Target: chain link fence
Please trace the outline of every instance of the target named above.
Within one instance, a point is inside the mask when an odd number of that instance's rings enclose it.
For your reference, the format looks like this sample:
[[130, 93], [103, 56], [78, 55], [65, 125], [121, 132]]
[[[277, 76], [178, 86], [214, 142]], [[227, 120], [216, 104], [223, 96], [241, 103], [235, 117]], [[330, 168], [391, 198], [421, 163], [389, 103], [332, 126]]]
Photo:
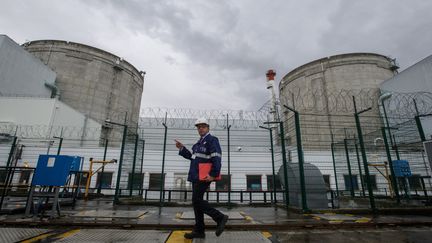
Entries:
[[[423, 128], [430, 122], [429, 117], [431, 106], [429, 93], [402, 94], [392, 93], [381, 95], [373, 90], [361, 90], [359, 91], [341, 91], [326, 97], [331, 94], [313, 93], [308, 96], [293, 95], [291, 99], [284, 100], [282, 110], [284, 114], [285, 137], [288, 149], [289, 167], [300, 172], [291, 175], [289, 182], [291, 204], [306, 211], [321, 204], [324, 184], [332, 208], [368, 208], [374, 210], [391, 207], [429, 205], [432, 186], [430, 176], [431, 168], [423, 147], [426, 136], [431, 131]], [[339, 102], [330, 102], [336, 98]]]
[[[429, 161], [422, 145], [430, 135], [428, 124], [431, 111], [431, 94], [427, 93], [382, 95], [373, 89], [356, 91], [342, 91], [331, 94], [314, 93], [307, 95], [293, 92], [291, 96], [281, 102], [281, 121], [270, 118], [266, 105], [257, 112], [237, 111], [204, 111], [185, 109], [146, 108], [142, 110], [139, 126], [122, 123], [122, 115], [99, 128], [0, 125], [0, 183], [6, 196], [25, 191], [32, 179], [33, 170], [40, 154], [74, 155], [84, 157], [79, 179], [69, 183], [81, 188], [81, 196], [87, 180], [90, 159], [108, 161], [115, 159], [118, 163], [109, 163], [103, 168], [99, 165], [93, 167], [94, 176], [90, 179], [90, 196], [108, 196], [120, 200], [134, 200], [159, 203], [175, 202], [183, 203], [191, 200], [191, 185], [187, 180], [188, 162], [179, 156], [173, 140], [179, 138], [189, 149], [199, 139], [193, 123], [197, 117], [206, 117], [210, 120], [211, 133], [219, 138], [223, 153], [222, 180], [212, 185], [207, 197], [210, 201], [222, 203], [250, 203], [279, 204], [304, 210], [328, 208], [360, 208], [376, 210], [381, 208], [424, 205], [430, 203], [431, 185]], [[402, 168], [399, 161], [407, 161], [410, 173], [398, 174]]]

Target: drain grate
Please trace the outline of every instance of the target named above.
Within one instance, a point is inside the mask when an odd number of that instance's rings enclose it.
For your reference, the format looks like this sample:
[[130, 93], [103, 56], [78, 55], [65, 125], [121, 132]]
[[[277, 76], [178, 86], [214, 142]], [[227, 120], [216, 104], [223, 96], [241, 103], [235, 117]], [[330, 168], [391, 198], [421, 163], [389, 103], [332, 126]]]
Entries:
[[49, 232], [50, 231], [46, 229], [42, 229], [22, 228], [0, 228], [0, 242], [15, 242], [23, 240], [37, 236], [41, 234]]
[[221, 236], [217, 237], [215, 236], [214, 232], [210, 231], [206, 232], [206, 238], [204, 239], [196, 239], [192, 242], [207, 242], [205, 243], [212, 242], [236, 243], [241, 242], [254, 242], [252, 243], [261, 242], [271, 242], [270, 240], [265, 237], [264, 236], [261, 232], [253, 231], [228, 231], [224, 232]]
[[[238, 212], [221, 212], [229, 216], [229, 220], [243, 220], [246, 218]], [[194, 212], [192, 211], [186, 211], [188, 212], [183, 212], [180, 218], [180, 219], [184, 219], [187, 220], [191, 219], [191, 220], [195, 218], [194, 216]], [[204, 215], [204, 219], [207, 220], [211, 220], [210, 216]]]
[[138, 211], [118, 210], [89, 210], [85, 211], [82, 211], [76, 214], [72, 215], [72, 217], [81, 218], [121, 218], [132, 219], [136, 219], [143, 215], [147, 213], [147, 211]]
[[140, 242], [161, 242], [161, 243], [165, 242], [170, 233], [169, 231], [142, 230], [129, 230], [107, 229], [82, 229], [77, 233], [65, 238], [61, 239], [55, 242], [75, 242], [79, 243], [86, 242]]

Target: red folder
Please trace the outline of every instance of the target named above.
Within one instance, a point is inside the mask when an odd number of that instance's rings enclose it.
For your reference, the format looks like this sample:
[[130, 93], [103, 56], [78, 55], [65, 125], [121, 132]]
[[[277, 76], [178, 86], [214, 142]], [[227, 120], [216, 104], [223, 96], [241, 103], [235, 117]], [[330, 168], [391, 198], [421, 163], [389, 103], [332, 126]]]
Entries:
[[[199, 180], [201, 181], [205, 181], [205, 179], [209, 174], [212, 168], [212, 163], [199, 163]], [[214, 179], [218, 181], [221, 180], [221, 174], [220, 174]]]

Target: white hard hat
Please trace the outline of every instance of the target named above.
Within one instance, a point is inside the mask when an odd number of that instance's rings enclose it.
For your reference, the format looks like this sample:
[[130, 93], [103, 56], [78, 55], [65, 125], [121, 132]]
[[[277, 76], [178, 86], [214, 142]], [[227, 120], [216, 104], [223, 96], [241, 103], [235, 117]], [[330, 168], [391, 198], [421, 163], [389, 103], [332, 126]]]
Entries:
[[205, 124], [209, 126], [209, 124], [207, 120], [208, 119], [202, 118], [198, 118], [195, 122], [195, 126], [199, 125], [200, 124]]

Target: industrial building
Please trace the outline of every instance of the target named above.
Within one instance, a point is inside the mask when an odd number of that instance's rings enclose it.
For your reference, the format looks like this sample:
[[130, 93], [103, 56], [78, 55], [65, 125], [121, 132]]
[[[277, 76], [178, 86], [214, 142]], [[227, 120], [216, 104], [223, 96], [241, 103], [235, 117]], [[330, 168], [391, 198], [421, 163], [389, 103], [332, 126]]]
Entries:
[[[86, 45], [64, 41], [49, 40], [28, 42], [21, 46], [5, 35], [1, 35], [0, 40], [0, 83], [2, 87], [0, 94], [3, 100], [8, 99], [7, 103], [16, 102], [16, 106], [1, 106], [5, 114], [0, 120], [5, 125], [25, 125], [13, 121], [22, 121], [18, 114], [29, 115], [30, 113], [14, 110], [10, 110], [34, 99], [31, 107], [41, 104], [50, 103], [61, 104], [55, 106], [57, 112], [50, 112], [52, 116], [45, 119], [64, 121], [63, 127], [71, 125], [67, 120], [73, 121], [79, 119], [83, 120], [85, 129], [93, 128], [95, 122], [99, 124], [99, 139], [112, 138], [122, 135], [122, 126], [106, 125], [105, 120], [126, 125], [132, 130], [137, 129], [141, 98], [144, 79], [144, 72], [139, 71], [128, 62], [117, 56], [102, 50]], [[67, 113], [58, 112], [61, 108], [68, 107], [76, 111], [68, 115], [77, 114], [80, 118], [75, 119], [58, 117]], [[44, 126], [45, 122], [30, 118], [25, 121], [26, 125]], [[20, 99], [10, 99], [10, 97], [23, 97]], [[42, 100], [53, 98], [57, 101]], [[41, 108], [37, 110], [45, 110], [45, 106]]]
[[40, 40], [36, 41], [31, 41], [23, 44], [24, 49], [38, 58], [47, 66], [57, 74], [56, 83], [59, 99], [85, 115], [102, 124], [108, 119], [115, 122], [125, 123], [125, 116], [127, 125], [136, 127], [138, 122], [141, 98], [143, 90], [144, 78], [144, 72], [140, 71], [128, 62], [120, 57], [106, 51], [87, 45], [67, 41], [53, 40]]
[[15, 42], [6, 35], [0, 35], [0, 96], [31, 97], [40, 97], [51, 98], [51, 91], [49, 87], [55, 84], [56, 77], [56, 73], [48, 67], [37, 58], [23, 49]]
[[[57, 74], [37, 58], [25, 50], [6, 35], [0, 35], [0, 83], [1, 87], [0, 94], [0, 129], [1, 137], [13, 136], [21, 128], [20, 134], [25, 137], [27, 129], [33, 130], [35, 126], [39, 128], [39, 139], [46, 139], [50, 140], [50, 137], [60, 135], [55, 133], [54, 128], [80, 127], [82, 135], [86, 129], [100, 129], [101, 124], [72, 108], [67, 104], [57, 99], [58, 92], [55, 84], [56, 80]], [[97, 136], [100, 136], [100, 130]]]
[[[423, 142], [429, 158], [429, 167], [432, 168], [432, 145], [431, 141], [432, 135], [432, 109], [431, 105], [432, 101], [432, 55], [429, 56], [409, 67], [401, 72], [397, 75], [385, 81], [380, 85], [383, 98], [381, 106], [386, 108], [382, 110], [387, 126], [392, 127], [401, 127], [396, 133], [409, 133], [417, 127], [421, 127], [421, 140], [416, 142]], [[416, 117], [416, 122], [400, 119], [401, 115], [412, 117]], [[398, 142], [407, 144], [414, 142], [406, 139], [402, 139]], [[402, 128], [400, 124], [405, 124]]]
[[393, 77], [388, 79], [381, 83], [380, 87], [383, 92], [401, 92], [406, 93], [421, 92], [425, 92], [432, 93], [432, 55], [431, 55], [405, 69], [397, 75]]
[[[397, 119], [393, 119], [397, 114], [403, 111], [408, 115], [414, 116], [418, 113], [425, 114], [431, 114], [432, 112], [430, 105], [432, 101], [432, 54], [404, 70], [397, 75], [384, 81], [380, 86], [382, 93], [386, 95], [385, 99], [386, 111], [389, 118], [388, 121], [390, 126], [394, 125], [398, 123]], [[425, 137], [429, 139], [432, 135], [432, 116], [423, 116], [421, 119]], [[400, 93], [404, 94], [404, 98], [401, 99], [391, 94], [396, 94]]]
[[22, 129], [26, 127], [37, 126], [41, 128], [47, 129], [46, 137], [52, 136], [48, 130], [53, 128], [64, 127], [79, 127], [80, 129], [84, 127], [91, 128], [100, 129], [101, 124], [93, 120], [86, 117], [82, 114], [56, 99], [31, 97], [0, 97], [0, 114], [2, 114], [0, 120], [3, 130], [6, 126], [10, 128], [8, 134], [14, 135], [15, 129], [19, 128]]

